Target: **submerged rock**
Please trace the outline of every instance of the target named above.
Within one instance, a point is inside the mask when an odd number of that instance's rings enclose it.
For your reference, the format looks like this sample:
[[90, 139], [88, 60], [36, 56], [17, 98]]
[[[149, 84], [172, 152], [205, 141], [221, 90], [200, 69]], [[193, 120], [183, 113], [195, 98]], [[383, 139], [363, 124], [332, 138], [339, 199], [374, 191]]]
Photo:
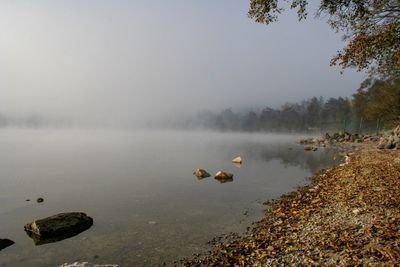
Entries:
[[70, 264], [66, 263], [65, 263], [59, 266], [60, 267], [121, 267], [120, 265], [112, 264], [91, 264], [88, 262], [75, 262]]
[[233, 174], [231, 173], [226, 172], [222, 171], [218, 171], [215, 175], [215, 177], [214, 178], [222, 183], [229, 182], [233, 181]]
[[5, 248], [10, 246], [14, 244], [14, 241], [7, 239], [0, 239], [0, 251]]
[[26, 224], [24, 228], [26, 232], [34, 241], [35, 245], [40, 245], [53, 242], [59, 241], [76, 235], [90, 228], [93, 224], [93, 219], [84, 213], [80, 212], [71, 212], [69, 213], [62, 213], [55, 215]]
[[305, 145], [304, 148], [305, 151], [316, 151], [314, 150], [316, 147], [309, 145]]
[[193, 176], [194, 175], [199, 178], [206, 178], [211, 176], [208, 172], [203, 169], [199, 169], [201, 168], [197, 169], [193, 172]]

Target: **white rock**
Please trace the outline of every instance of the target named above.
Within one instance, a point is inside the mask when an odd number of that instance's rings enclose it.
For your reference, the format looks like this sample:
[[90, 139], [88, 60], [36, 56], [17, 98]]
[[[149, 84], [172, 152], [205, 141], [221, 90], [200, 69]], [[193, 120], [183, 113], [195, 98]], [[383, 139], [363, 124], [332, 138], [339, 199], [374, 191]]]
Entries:
[[357, 215], [361, 212], [360, 211], [359, 209], [355, 209], [351, 212], [353, 212], [353, 214]]
[[242, 162], [242, 158], [239, 156], [235, 158], [231, 161], [234, 163], [236, 163], [241, 164]]

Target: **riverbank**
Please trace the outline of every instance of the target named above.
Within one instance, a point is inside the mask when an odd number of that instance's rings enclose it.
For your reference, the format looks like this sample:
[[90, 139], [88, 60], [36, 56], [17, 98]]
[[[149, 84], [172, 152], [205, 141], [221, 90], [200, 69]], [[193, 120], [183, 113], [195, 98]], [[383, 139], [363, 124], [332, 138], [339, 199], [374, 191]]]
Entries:
[[269, 206], [263, 219], [255, 224], [249, 232], [241, 236], [229, 238], [223, 242], [215, 245], [208, 255], [196, 255], [181, 262], [180, 266], [314, 266], [324, 265], [329, 266], [363, 265], [368, 266], [393, 266], [400, 263], [400, 150], [378, 150], [376, 142], [357, 144], [352, 154], [344, 163], [315, 175], [310, 185], [282, 198]]

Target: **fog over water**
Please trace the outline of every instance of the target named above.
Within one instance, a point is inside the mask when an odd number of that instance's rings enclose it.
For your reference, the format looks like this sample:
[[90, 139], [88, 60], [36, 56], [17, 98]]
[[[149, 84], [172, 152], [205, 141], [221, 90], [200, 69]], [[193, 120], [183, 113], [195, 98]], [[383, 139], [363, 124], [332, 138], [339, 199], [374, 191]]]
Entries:
[[298, 101], [313, 96], [350, 96], [357, 88], [364, 75], [353, 71], [347, 71], [341, 76], [338, 69], [329, 67], [329, 59], [343, 46], [340, 36], [331, 31], [323, 20], [310, 19], [299, 24], [293, 12], [285, 13], [279, 22], [268, 27], [257, 24], [247, 17], [248, 1], [177, 1], [131, 1], [67, 0], [51, 1], [9, 0], [0, 2], [0, 113], [18, 117], [37, 115], [74, 120], [77, 124], [106, 125], [129, 125], [191, 114], [204, 110], [219, 111], [226, 108], [262, 108], [266, 106], [278, 107], [287, 101]]
[[[312, 19], [298, 24], [294, 12], [285, 13], [279, 22], [270, 26], [258, 25], [247, 17], [249, 1], [229, 0], [212, 1], [162, 0], [147, 1], [111, 0], [5, 0], [0, 3], [0, 239], [8, 238], [16, 243], [0, 251], [0, 267], [55, 267], [65, 262], [88, 261], [101, 264], [114, 263], [124, 266], [173, 266], [175, 260], [210, 249], [207, 242], [216, 236], [234, 231], [241, 232], [262, 216], [265, 200], [276, 198], [309, 182], [307, 177], [338, 162], [337, 151], [328, 147], [306, 152], [298, 142], [300, 135], [261, 133], [234, 133], [232, 129], [248, 130], [258, 120], [254, 111], [239, 128], [240, 111], [260, 110], [266, 107], [279, 108], [286, 102], [298, 102], [311, 97], [350, 97], [355, 91], [365, 75], [351, 70], [340, 76], [339, 69], [329, 67], [329, 61], [343, 45], [340, 36], [331, 31], [325, 21]], [[82, 211], [93, 217], [94, 225], [88, 230], [70, 238], [35, 245], [22, 229], [25, 224], [41, 218], [68, 211]], [[224, 119], [236, 127], [210, 127], [224, 132], [204, 131], [192, 117], [214, 122], [214, 115], [226, 109]], [[221, 181], [212, 178], [198, 179], [191, 174], [198, 168], [204, 168], [213, 175], [221, 170], [233, 173], [233, 179]], [[243, 165], [233, 165], [231, 159], [238, 156], [243, 157]], [[173, 124], [183, 126], [180, 130], [159, 129]], [[311, 1], [311, 14], [316, 1]], [[43, 198], [45, 202], [37, 203], [37, 198]], [[225, 125], [217, 119], [215, 125]]]

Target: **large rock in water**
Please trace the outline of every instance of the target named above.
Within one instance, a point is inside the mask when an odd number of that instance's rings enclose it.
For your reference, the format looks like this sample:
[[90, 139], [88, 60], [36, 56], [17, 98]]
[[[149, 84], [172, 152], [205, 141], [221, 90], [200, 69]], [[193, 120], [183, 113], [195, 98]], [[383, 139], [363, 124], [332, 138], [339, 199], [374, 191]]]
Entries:
[[5, 248], [14, 244], [15, 243], [11, 240], [7, 239], [0, 239], [0, 251]]
[[36, 245], [40, 245], [53, 242], [59, 241], [76, 235], [90, 228], [93, 224], [93, 219], [84, 213], [80, 212], [70, 212], [68, 213], [62, 213], [58, 214], [26, 224], [24, 228], [27, 233], [34, 241]]

